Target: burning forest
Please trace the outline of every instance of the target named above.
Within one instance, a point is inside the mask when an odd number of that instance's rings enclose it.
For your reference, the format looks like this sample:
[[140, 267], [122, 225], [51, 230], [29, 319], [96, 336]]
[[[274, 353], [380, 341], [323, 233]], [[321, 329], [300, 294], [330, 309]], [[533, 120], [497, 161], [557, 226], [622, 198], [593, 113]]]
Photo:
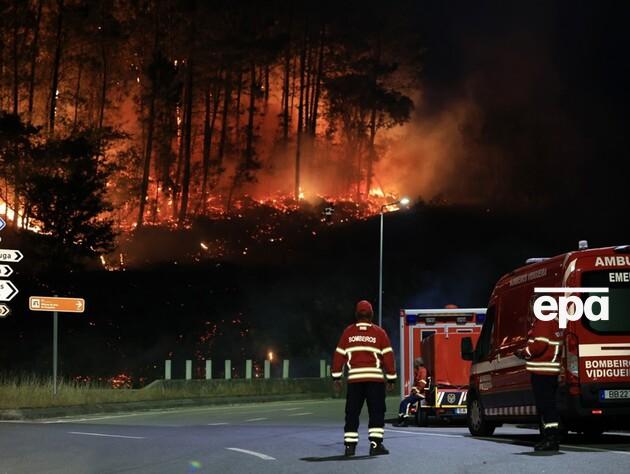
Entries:
[[[316, 207], [321, 201], [351, 209], [346, 218], [365, 217], [402, 192], [388, 176], [388, 160], [401, 136], [398, 130], [410, 121], [414, 107], [411, 97], [419, 68], [417, 37], [405, 36], [406, 44], [392, 37], [393, 20], [380, 17], [377, 9], [344, 7], [346, 15], [329, 17], [322, 8], [292, 2], [250, 3], [215, 5], [204, 2], [35, 0], [27, 2], [3, 2], [0, 101], [2, 107], [0, 213], [13, 225], [48, 234], [61, 218], [46, 210], [47, 202], [38, 186], [52, 180], [68, 184], [70, 170], [43, 151], [80, 139], [88, 140], [85, 158], [101, 176], [86, 193], [97, 197], [99, 211], [86, 218], [86, 226], [105, 221], [121, 234], [146, 226], [188, 227], [198, 217], [234, 219], [250, 206], [274, 207], [278, 212]], [[107, 250], [97, 242], [89, 242], [84, 247]]]

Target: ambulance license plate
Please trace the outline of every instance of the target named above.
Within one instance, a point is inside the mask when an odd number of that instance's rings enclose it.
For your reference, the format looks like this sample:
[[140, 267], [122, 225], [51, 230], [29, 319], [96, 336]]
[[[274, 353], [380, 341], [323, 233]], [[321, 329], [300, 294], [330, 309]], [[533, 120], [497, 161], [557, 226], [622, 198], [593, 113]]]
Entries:
[[630, 389], [621, 389], [617, 390], [600, 390], [600, 399], [606, 399], [604, 400], [615, 399], [630, 399]]
[[455, 414], [459, 414], [463, 415], [467, 414], [467, 408], [457, 408], [455, 412], [457, 413]]

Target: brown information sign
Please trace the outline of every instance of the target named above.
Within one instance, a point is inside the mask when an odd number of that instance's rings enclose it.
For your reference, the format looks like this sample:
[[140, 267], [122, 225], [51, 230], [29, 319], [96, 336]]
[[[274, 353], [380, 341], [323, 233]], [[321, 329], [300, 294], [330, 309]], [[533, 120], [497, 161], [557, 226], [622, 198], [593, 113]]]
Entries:
[[29, 299], [29, 310], [34, 311], [60, 312], [81, 313], [85, 312], [85, 300], [81, 298], [46, 297], [32, 296]]

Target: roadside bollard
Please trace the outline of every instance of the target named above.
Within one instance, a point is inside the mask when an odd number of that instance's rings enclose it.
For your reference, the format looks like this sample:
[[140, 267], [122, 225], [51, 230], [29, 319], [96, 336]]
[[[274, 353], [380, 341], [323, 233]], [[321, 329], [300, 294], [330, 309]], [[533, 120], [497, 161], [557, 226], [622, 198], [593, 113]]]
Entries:
[[231, 360], [226, 360], [225, 363], [225, 379], [227, 380], [231, 379]]
[[247, 379], [251, 379], [252, 377], [252, 360], [246, 360], [245, 377]]
[[325, 378], [326, 376], [326, 361], [324, 360], [320, 360], [320, 378]]
[[186, 380], [191, 380], [192, 378], [192, 360], [186, 360], [185, 371], [185, 376]]
[[288, 379], [289, 377], [289, 360], [283, 360], [283, 379]]
[[264, 363], [264, 377], [265, 379], [269, 379], [270, 377], [271, 367], [271, 363], [269, 360], [265, 360]]
[[205, 363], [205, 376], [206, 380], [211, 380], [212, 378], [212, 361], [210, 360], [206, 360]]
[[165, 372], [164, 379], [167, 380], [171, 380], [171, 371], [172, 361], [170, 360], [165, 360]]

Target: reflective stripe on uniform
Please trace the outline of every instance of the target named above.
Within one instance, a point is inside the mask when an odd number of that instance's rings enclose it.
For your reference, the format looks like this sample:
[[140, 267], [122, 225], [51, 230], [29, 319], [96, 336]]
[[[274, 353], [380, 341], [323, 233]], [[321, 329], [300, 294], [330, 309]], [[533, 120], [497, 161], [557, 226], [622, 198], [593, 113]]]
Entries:
[[528, 342], [541, 341], [551, 345], [558, 345], [561, 343], [557, 341], [551, 341], [550, 339], [543, 337], [536, 337], [532, 340], [533, 339], [528, 340]]
[[526, 364], [530, 366], [545, 366], [560, 367], [560, 363], [551, 361], [549, 362], [543, 362], [527, 361]]
[[538, 366], [534, 367], [528, 366], [527, 365], [526, 370], [531, 371], [541, 372], [560, 373], [560, 369], [558, 366], [557, 368], [551, 367], [542, 367]]
[[393, 351], [392, 347], [388, 347], [384, 348], [381, 352], [383, 354], [390, 352], [394, 352]]
[[349, 374], [372, 372], [377, 373], [382, 375], [382, 372], [380, 368], [372, 367], [368, 368], [354, 368], [349, 370]]
[[397, 376], [396, 374], [390, 375], [391, 374], [386, 374], [386, 378], [389, 380], [394, 380], [398, 377]]
[[343, 349], [339, 347], [337, 347], [336, 350], [339, 354], [344, 355], [346, 354], [346, 351]]
[[384, 435], [384, 429], [382, 428], [369, 428], [368, 431], [369, 438], [383, 439]]
[[331, 373], [331, 375], [333, 378], [337, 378], [342, 376], [343, 374], [343, 372], [335, 372]]
[[347, 349], [346, 350], [347, 353], [350, 353], [360, 351], [375, 352], [373, 353], [381, 354], [381, 350], [377, 348], [368, 346], [355, 346]]
[[383, 380], [383, 376], [381, 372], [381, 374], [371, 373], [362, 373], [360, 374], [349, 375], [347, 380], [366, 379], [376, 379]]
[[558, 422], [554, 422], [552, 423], [544, 423], [543, 426], [544, 429], [554, 428], [558, 428], [559, 427], [559, 423]]

